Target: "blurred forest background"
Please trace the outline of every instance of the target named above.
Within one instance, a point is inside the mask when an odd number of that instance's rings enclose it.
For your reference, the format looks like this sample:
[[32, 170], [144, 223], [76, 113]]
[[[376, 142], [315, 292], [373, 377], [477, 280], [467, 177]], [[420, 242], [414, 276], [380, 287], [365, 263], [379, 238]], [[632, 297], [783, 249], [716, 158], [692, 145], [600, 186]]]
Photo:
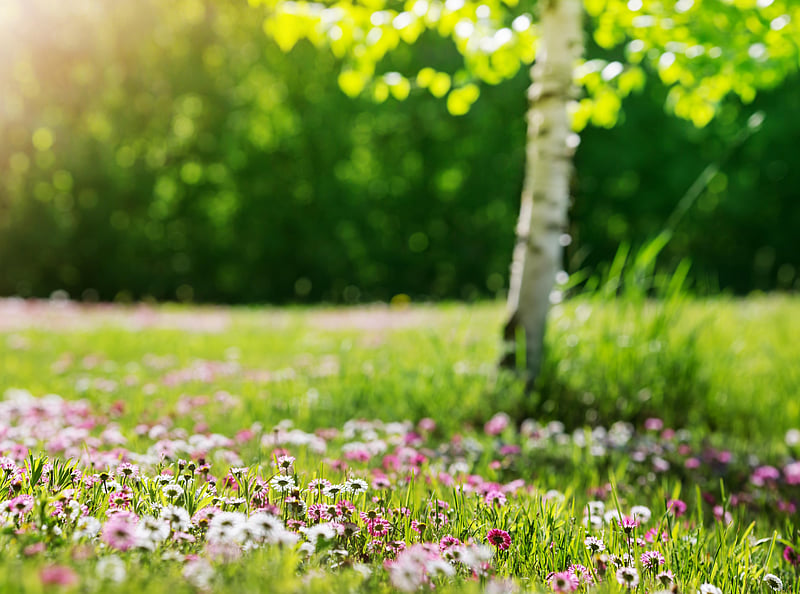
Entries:
[[[67, 4], [44, 0], [2, 0], [0, 16], [0, 295], [45, 296], [60, 288], [83, 300], [153, 299], [210, 302], [358, 302], [390, 299], [399, 293], [422, 299], [491, 297], [505, 292], [523, 172], [527, 71], [497, 87], [483, 85], [480, 99], [465, 117], [450, 117], [443, 102], [413, 91], [407, 101], [350, 99], [338, 89], [336, 58], [302, 44], [286, 56], [263, 32], [261, 14], [243, 2], [216, 0], [76, 0]], [[642, 92], [626, 100], [622, 119], [612, 129], [586, 129], [578, 154], [567, 270], [603, 270], [623, 242], [640, 245], [660, 232], [682, 196], [707, 165], [723, 161], [720, 171], [684, 218], [658, 262], [666, 269], [689, 257], [695, 286], [702, 291], [797, 290], [800, 265], [800, 79], [796, 77], [745, 106], [731, 101], [713, 123], [702, 130], [664, 113], [664, 88], [653, 78]], [[390, 68], [406, 74], [432, 64], [453, 71], [462, 61], [450, 44], [429, 34], [418, 45], [394, 52]], [[735, 142], [756, 109], [766, 116], [763, 126], [738, 147]]]

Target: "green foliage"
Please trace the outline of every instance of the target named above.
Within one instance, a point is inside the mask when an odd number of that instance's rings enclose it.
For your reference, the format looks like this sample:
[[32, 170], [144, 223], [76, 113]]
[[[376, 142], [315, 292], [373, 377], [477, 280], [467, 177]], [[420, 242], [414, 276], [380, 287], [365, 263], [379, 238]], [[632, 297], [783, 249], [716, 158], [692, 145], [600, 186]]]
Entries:
[[[429, 31], [412, 46], [401, 43], [380, 65], [408, 75], [374, 88], [387, 105], [375, 104], [373, 94], [351, 100], [337, 89], [342, 62], [302, 41], [286, 56], [265, 34], [249, 6], [213, 0], [180, 2], [169, 8], [158, 2], [97, 2], [94, 11], [76, 14], [50, 1], [3, 2], [0, 86], [0, 293], [45, 296], [58, 288], [88, 300], [168, 299], [239, 302], [325, 300], [339, 302], [387, 300], [400, 293], [419, 298], [468, 298], [498, 295], [506, 284], [524, 158], [526, 73], [522, 70], [504, 85], [479, 85], [480, 101], [468, 80], [451, 75], [464, 65], [453, 43]], [[626, 100], [626, 109], [614, 130], [585, 129], [579, 153], [567, 271], [599, 269], [612, 258], [622, 240], [637, 246], [658, 234], [684, 191], [707, 164], [718, 162], [756, 108], [767, 114], [764, 126], [720, 165], [720, 172], [681, 222], [658, 262], [668, 269], [689, 255], [696, 285], [746, 290], [794, 287], [800, 263], [796, 230], [800, 225], [800, 204], [796, 199], [800, 171], [790, 166], [794, 139], [800, 132], [798, 79], [775, 91], [759, 95], [747, 108], [729, 101], [712, 124], [699, 131], [661, 112], [667, 93], [652, 83]], [[617, 50], [591, 50], [600, 62], [587, 63], [587, 77], [601, 81], [606, 66], [622, 59]], [[447, 101], [470, 111], [461, 118], [448, 118]], [[405, 81], [410, 81], [409, 97], [400, 102]], [[41, 29], [58, 32], [43, 40]]]
[[[797, 70], [800, 57], [795, 41], [800, 35], [800, 11], [790, 0], [713, 0], [709, 2], [682, 0], [669, 7], [659, 0], [585, 0], [586, 11], [593, 21], [593, 37], [600, 49], [624, 48], [625, 62], [592, 59], [576, 68], [575, 79], [589, 95], [573, 106], [573, 127], [579, 131], [589, 122], [602, 128], [615, 126], [623, 97], [642, 87], [645, 77], [639, 65], [648, 64], [670, 90], [666, 103], [674, 113], [701, 128], [709, 123], [728, 94], [737, 94], [746, 104], [752, 101], [758, 89], [771, 88]], [[318, 47], [327, 47], [348, 65], [338, 80], [345, 93], [354, 97], [369, 88], [378, 99], [386, 98], [385, 86], [402, 85], [402, 91], [393, 93], [398, 100], [407, 97], [413, 76], [397, 72], [377, 73], [384, 58], [401, 44], [414, 44], [427, 29], [451, 40], [463, 58], [463, 66], [454, 73], [457, 80], [476, 79], [493, 85], [516, 75], [520, 68], [534, 62], [537, 40], [536, 5], [520, 5], [517, 0], [451, 0], [445, 3], [427, 0], [342, 2], [321, 2], [305, 0], [249, 0], [252, 5], [266, 7], [265, 32], [274, 37], [282, 51], [289, 51], [303, 38]], [[460, 84], [448, 94], [447, 108], [454, 115], [465, 115], [472, 102], [473, 90], [465, 95]]]

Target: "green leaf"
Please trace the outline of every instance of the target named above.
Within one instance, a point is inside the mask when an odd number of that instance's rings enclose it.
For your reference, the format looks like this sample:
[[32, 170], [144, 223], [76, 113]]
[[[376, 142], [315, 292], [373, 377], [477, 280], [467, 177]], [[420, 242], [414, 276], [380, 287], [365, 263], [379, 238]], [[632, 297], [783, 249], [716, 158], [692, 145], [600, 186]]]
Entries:
[[463, 87], [452, 90], [448, 96], [447, 101], [447, 108], [450, 113], [457, 116], [466, 114], [470, 109], [472, 104], [477, 100], [480, 92], [476, 84], [468, 84]]
[[356, 97], [361, 93], [366, 85], [367, 79], [362, 73], [354, 70], [343, 70], [338, 77], [338, 82], [339, 86], [345, 94], [351, 97]]

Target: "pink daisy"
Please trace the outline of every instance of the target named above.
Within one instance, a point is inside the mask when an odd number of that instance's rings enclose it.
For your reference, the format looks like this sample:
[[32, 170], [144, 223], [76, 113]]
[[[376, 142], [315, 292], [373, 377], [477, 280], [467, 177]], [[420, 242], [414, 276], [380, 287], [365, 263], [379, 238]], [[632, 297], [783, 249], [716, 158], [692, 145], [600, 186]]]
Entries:
[[572, 592], [578, 589], [580, 583], [578, 577], [574, 574], [568, 571], [553, 573], [549, 578], [548, 582], [553, 591], [558, 592]]
[[124, 517], [115, 515], [108, 520], [103, 527], [101, 538], [109, 547], [123, 551], [125, 551], [133, 547], [136, 541], [136, 529], [134, 523], [129, 521]]
[[487, 539], [489, 543], [501, 550], [509, 550], [511, 543], [511, 538], [508, 532], [500, 529], [490, 529], [487, 535]]

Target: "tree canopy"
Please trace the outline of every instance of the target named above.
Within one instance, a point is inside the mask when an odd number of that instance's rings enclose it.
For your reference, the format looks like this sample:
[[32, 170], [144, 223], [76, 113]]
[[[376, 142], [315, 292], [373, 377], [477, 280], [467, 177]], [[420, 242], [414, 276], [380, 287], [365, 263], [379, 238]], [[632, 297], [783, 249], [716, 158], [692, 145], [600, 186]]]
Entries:
[[[652, 68], [670, 89], [666, 104], [675, 114], [701, 127], [709, 123], [727, 95], [736, 94], [745, 104], [753, 100], [758, 89], [773, 87], [798, 68], [798, 41], [800, 37], [800, 6], [790, 0], [679, 0], [675, 2], [655, 0], [584, 0], [586, 11], [593, 21], [593, 37], [597, 47], [617, 52], [618, 59], [587, 58], [574, 72], [587, 94], [573, 105], [573, 126], [578, 131], [588, 123], [604, 127], [615, 126], [622, 98], [645, 83], [642, 67]], [[446, 97], [449, 112], [462, 116], [481, 93], [476, 81], [495, 84], [514, 76], [521, 68], [535, 61], [537, 40], [537, 3], [514, 0], [409, 0], [402, 2], [379, 0], [343, 1], [326, 3], [301, 0], [250, 0], [251, 5], [267, 7], [264, 29], [287, 52], [302, 38], [329, 49], [345, 62], [338, 83], [347, 95], [369, 94], [378, 101], [407, 98], [412, 88], [425, 89], [436, 97]], [[381, 71], [386, 57], [401, 44], [414, 44], [427, 30], [450, 39], [463, 57], [463, 67], [452, 73], [438, 70], [431, 55], [431, 65], [414, 72]]]

